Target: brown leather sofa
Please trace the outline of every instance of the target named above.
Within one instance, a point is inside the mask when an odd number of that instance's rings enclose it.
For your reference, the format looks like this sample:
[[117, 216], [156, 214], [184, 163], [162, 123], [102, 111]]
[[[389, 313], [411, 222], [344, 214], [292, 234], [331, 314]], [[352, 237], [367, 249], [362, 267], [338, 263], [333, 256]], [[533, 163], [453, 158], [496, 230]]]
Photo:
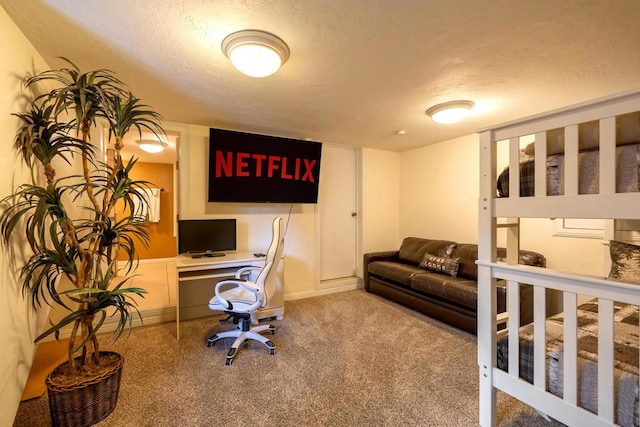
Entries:
[[[406, 237], [399, 250], [368, 253], [364, 255], [364, 286], [367, 291], [381, 296], [451, 325], [475, 334], [477, 330], [477, 268], [476, 264], [478, 249], [476, 244], [461, 244], [451, 241]], [[529, 323], [533, 320], [533, 290], [531, 286], [520, 284], [520, 307], [521, 325]], [[425, 260], [425, 255], [435, 255], [440, 260], [454, 260], [458, 263], [455, 275], [447, 274], [434, 270], [431, 265], [418, 266]], [[546, 258], [539, 253], [520, 250], [519, 264], [546, 267]], [[497, 291], [498, 312], [504, 312], [506, 308], [506, 289], [504, 284], [499, 284]], [[504, 248], [498, 248], [498, 259], [504, 259], [505, 252]]]

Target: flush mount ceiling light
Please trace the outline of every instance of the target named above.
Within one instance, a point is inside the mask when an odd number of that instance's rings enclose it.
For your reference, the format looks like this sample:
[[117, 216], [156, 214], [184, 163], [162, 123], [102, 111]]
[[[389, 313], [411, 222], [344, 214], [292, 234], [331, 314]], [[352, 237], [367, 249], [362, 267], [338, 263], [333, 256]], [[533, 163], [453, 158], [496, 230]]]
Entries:
[[143, 139], [139, 140], [136, 140], [136, 142], [142, 150], [148, 153], [154, 154], [159, 153], [163, 151], [166, 145], [164, 142], [158, 140], [148, 139]]
[[457, 122], [464, 118], [475, 104], [471, 101], [465, 100], [457, 100], [436, 105], [430, 108], [425, 113], [436, 122], [442, 124], [449, 124]]
[[276, 72], [287, 60], [290, 54], [289, 48], [284, 41], [275, 35], [261, 30], [243, 30], [228, 35], [222, 42], [221, 48], [223, 52], [236, 68], [243, 73], [252, 77], [266, 77]]

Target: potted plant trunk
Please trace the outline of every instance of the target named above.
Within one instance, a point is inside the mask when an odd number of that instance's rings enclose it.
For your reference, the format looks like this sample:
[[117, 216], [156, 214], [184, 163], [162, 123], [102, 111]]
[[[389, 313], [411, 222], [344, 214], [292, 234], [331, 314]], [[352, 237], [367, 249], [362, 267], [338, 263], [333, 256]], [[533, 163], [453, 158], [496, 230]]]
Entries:
[[[123, 359], [119, 354], [101, 351], [97, 333], [108, 315], [118, 319], [114, 340], [126, 329], [131, 327], [133, 316], [139, 314], [134, 297], [141, 296], [145, 290], [129, 286], [126, 278], [137, 266], [136, 243], [148, 244], [149, 237], [144, 224], [135, 215], [135, 206], [145, 202], [144, 190], [150, 183], [130, 179], [129, 175], [136, 162], [134, 158], [122, 161], [123, 136], [130, 131], [151, 131], [159, 138], [164, 135], [160, 115], [141, 103], [111, 71], [102, 69], [83, 73], [69, 60], [62, 58], [69, 66], [55, 70], [50, 70], [25, 78], [25, 87], [33, 93], [43, 85], [55, 88], [37, 96], [31, 96], [25, 111], [15, 114], [22, 122], [16, 133], [14, 146], [25, 165], [31, 170], [31, 182], [20, 185], [13, 193], [0, 201], [0, 228], [4, 244], [10, 249], [21, 242], [26, 242], [30, 250], [23, 264], [18, 266], [23, 293], [37, 310], [44, 304], [63, 306], [69, 313], [37, 337], [36, 342], [53, 334], [57, 340], [62, 328], [71, 328], [67, 361], [53, 371], [46, 380], [53, 425], [92, 425], [113, 412], [117, 398]], [[109, 159], [93, 145], [90, 139], [93, 129], [104, 130], [114, 148]], [[77, 165], [78, 174], [58, 176], [56, 168], [64, 162]], [[58, 285], [62, 278], [71, 284], [63, 290]], [[124, 259], [124, 271], [119, 274], [118, 259]]]

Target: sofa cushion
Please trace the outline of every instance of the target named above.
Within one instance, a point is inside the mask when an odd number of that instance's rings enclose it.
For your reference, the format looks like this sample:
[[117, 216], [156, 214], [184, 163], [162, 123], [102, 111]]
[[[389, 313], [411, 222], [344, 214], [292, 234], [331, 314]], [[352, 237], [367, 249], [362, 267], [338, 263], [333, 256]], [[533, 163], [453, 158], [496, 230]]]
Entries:
[[424, 258], [425, 253], [427, 253], [441, 257], [449, 258], [456, 246], [455, 242], [443, 240], [435, 240], [413, 237], [406, 237], [403, 241], [399, 251], [399, 259], [403, 261], [417, 266]]
[[409, 287], [411, 286], [411, 277], [418, 273], [424, 273], [424, 270], [412, 265], [402, 263], [386, 261], [374, 261], [368, 265], [368, 273]]
[[460, 258], [450, 258], [440, 257], [427, 253], [426, 253], [423, 260], [419, 265], [419, 267], [424, 269], [449, 275], [455, 277], [457, 273], [460, 261]]
[[421, 274], [415, 274], [411, 279], [411, 287], [419, 292], [446, 300], [452, 303], [461, 305], [475, 311], [477, 304], [477, 282], [472, 280], [464, 279], [457, 277], [456, 278], [437, 273], [424, 272]]
[[477, 280], [477, 266], [476, 262], [478, 258], [478, 246], [475, 244], [458, 244], [455, 249], [454, 256], [460, 259], [460, 263], [457, 275], [460, 277], [473, 280]]

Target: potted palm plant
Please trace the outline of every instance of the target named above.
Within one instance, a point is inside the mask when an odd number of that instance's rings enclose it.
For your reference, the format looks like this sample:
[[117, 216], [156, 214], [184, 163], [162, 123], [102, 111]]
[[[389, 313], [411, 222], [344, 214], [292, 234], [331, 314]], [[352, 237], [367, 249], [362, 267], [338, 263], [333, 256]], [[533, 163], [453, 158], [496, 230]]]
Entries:
[[[9, 248], [26, 240], [30, 250], [23, 264], [18, 266], [23, 292], [37, 310], [43, 303], [62, 306], [69, 313], [37, 337], [36, 342], [53, 334], [57, 340], [62, 328], [70, 329], [68, 360], [50, 373], [46, 380], [53, 425], [92, 425], [113, 412], [117, 398], [123, 359], [118, 353], [101, 351], [97, 333], [108, 315], [117, 318], [114, 340], [126, 329], [131, 327], [133, 315], [139, 315], [134, 297], [142, 296], [144, 289], [128, 286], [128, 278], [137, 266], [136, 244], [141, 242], [147, 246], [149, 237], [144, 224], [135, 216], [134, 207], [146, 202], [143, 195], [148, 182], [132, 180], [129, 175], [136, 162], [135, 158], [125, 161], [121, 157], [124, 136], [130, 131], [151, 131], [159, 137], [164, 134], [160, 115], [141, 103], [111, 71], [102, 69], [83, 73], [69, 60], [63, 58], [67, 67], [47, 71], [25, 78], [25, 87], [34, 93], [44, 85], [54, 89], [36, 96], [31, 96], [24, 111], [16, 114], [21, 123], [15, 137], [14, 146], [24, 163], [31, 171], [31, 182], [22, 184], [11, 194], [0, 201], [0, 227], [3, 243]], [[92, 143], [91, 136], [102, 132], [113, 146], [108, 157]], [[79, 173], [57, 177], [56, 172], [64, 162], [75, 166]], [[59, 286], [62, 278], [68, 281], [67, 286]]]

